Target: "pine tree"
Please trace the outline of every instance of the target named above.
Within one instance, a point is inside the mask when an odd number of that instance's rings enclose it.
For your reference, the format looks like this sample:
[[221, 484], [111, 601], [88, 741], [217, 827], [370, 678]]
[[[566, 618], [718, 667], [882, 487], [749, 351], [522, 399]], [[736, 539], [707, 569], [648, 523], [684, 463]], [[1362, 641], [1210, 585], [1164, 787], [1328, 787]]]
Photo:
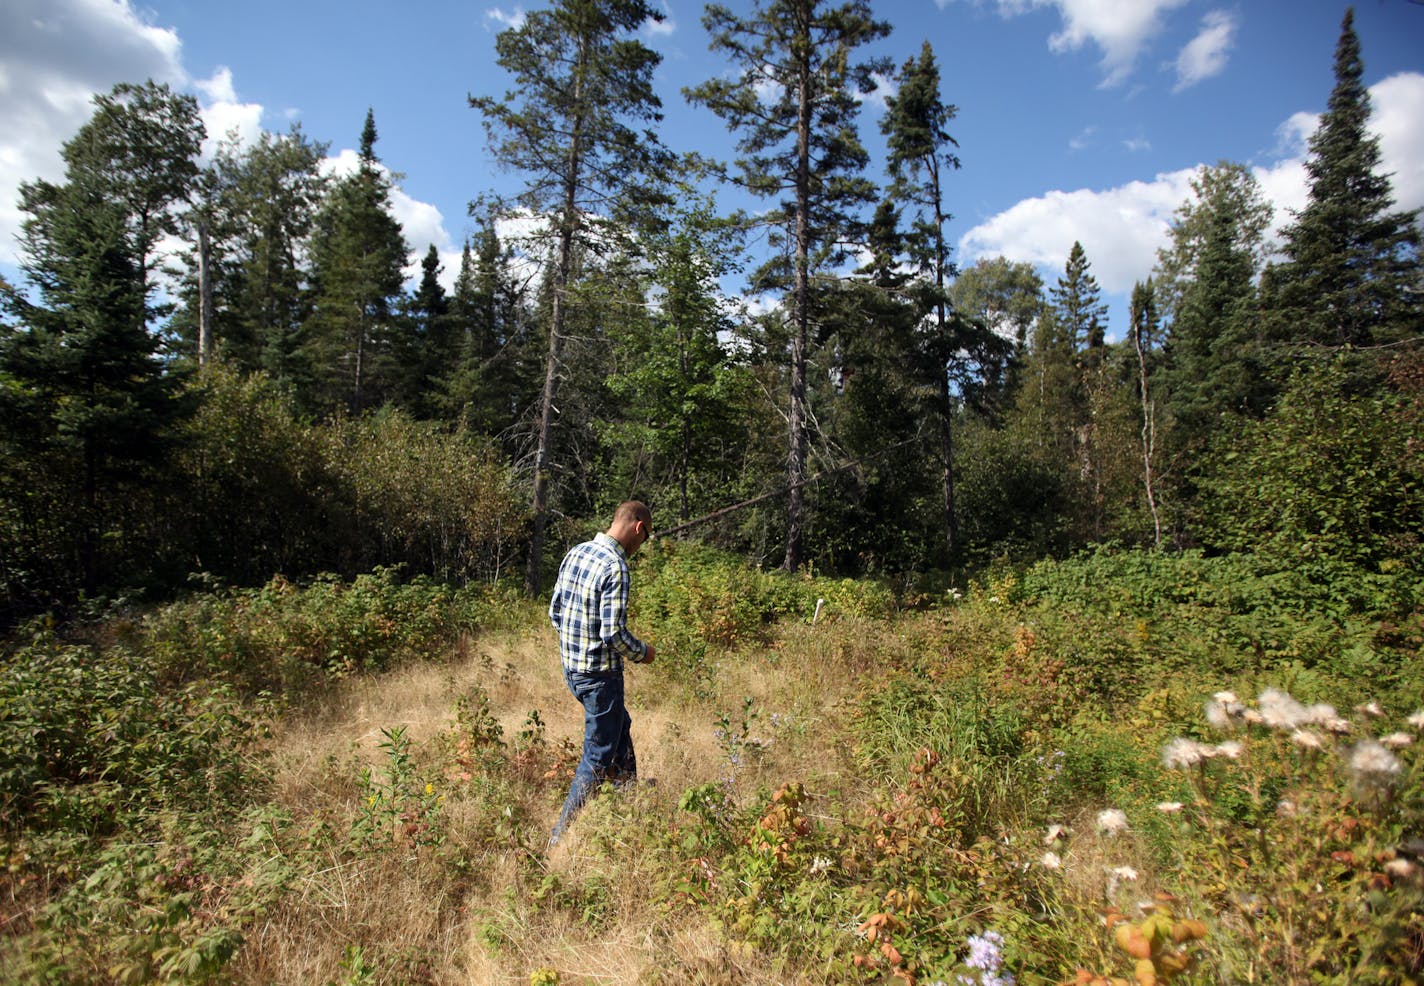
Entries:
[[459, 341], [454, 331], [450, 300], [438, 278], [442, 270], [438, 249], [431, 243], [421, 262], [421, 279], [402, 307], [403, 331], [393, 340], [392, 359], [392, 402], [408, 410], [418, 418], [437, 417], [442, 395], [439, 381], [459, 356]]
[[751, 279], [756, 290], [784, 290], [792, 331], [790, 343], [788, 497], [785, 568], [792, 571], [801, 566], [808, 429], [807, 375], [817, 280], [828, 276], [847, 257], [846, 244], [862, 239], [864, 223], [857, 211], [875, 198], [876, 188], [862, 174], [869, 158], [856, 133], [857, 94], [875, 90], [874, 74], [890, 70], [885, 60], [851, 61], [855, 49], [889, 35], [889, 25], [874, 19], [865, 0], [835, 4], [812, 0], [771, 0], [757, 3], [745, 19], [718, 4], [709, 5], [702, 21], [712, 36], [711, 49], [732, 57], [737, 78], [715, 78], [687, 91], [688, 98], [718, 114], [739, 137], [738, 182], [754, 194], [775, 199], [778, 205], [762, 219], [774, 232], [772, 248], [785, 251], [762, 266]]
[[1275, 340], [1337, 346], [1364, 347], [1393, 342], [1418, 332], [1420, 313], [1417, 212], [1394, 212], [1388, 178], [1378, 172], [1380, 157], [1378, 138], [1369, 133], [1370, 98], [1364, 85], [1360, 44], [1353, 27], [1353, 8], [1346, 8], [1334, 60], [1335, 83], [1327, 110], [1309, 142], [1310, 153], [1306, 163], [1310, 186], [1307, 206], [1284, 231], [1284, 262], [1269, 269], [1263, 288], [1269, 331]]
[[518, 204], [547, 221], [552, 243], [548, 254], [552, 275], [545, 333], [548, 347], [533, 458], [533, 522], [526, 578], [526, 590], [535, 595], [541, 588], [556, 398], [565, 368], [563, 352], [576, 253], [589, 245], [599, 245], [619, 233], [606, 219], [633, 225], [650, 221], [650, 210], [663, 201], [661, 180], [670, 158], [653, 133], [640, 127], [660, 120], [660, 103], [653, 90], [651, 77], [661, 57], [631, 36], [649, 21], [660, 21], [663, 16], [643, 0], [555, 0], [549, 9], [528, 14], [522, 25], [502, 32], [495, 41], [499, 64], [513, 77], [515, 86], [501, 98], [470, 96], [470, 105], [481, 112], [494, 156], [503, 164], [528, 176]]
[[933, 319], [918, 351], [929, 360], [924, 367], [929, 385], [938, 396], [930, 411], [939, 424], [946, 555], [952, 559], [958, 548], [955, 491], [953, 424], [958, 399], [978, 387], [981, 367], [994, 374], [1006, 350], [985, 323], [953, 313], [946, 283], [957, 273], [950, 259], [944, 228], [951, 218], [944, 207], [943, 172], [960, 167], [954, 150], [958, 145], [945, 129], [958, 110], [941, 99], [939, 70], [930, 44], [925, 41], [918, 59], [909, 59], [900, 70], [898, 92], [887, 100], [888, 110], [880, 125], [888, 140], [888, 167], [892, 180], [890, 195], [909, 203], [916, 211], [906, 240], [909, 255], [930, 288], [926, 295]]
[[[92, 595], [116, 576], [109, 565], [113, 545], [141, 554], [134, 544], [154, 522], [149, 480], [166, 453], [165, 434], [184, 408], [175, 398], [177, 380], [165, 372], [161, 338], [148, 322], [162, 308], [151, 301], [159, 238], [176, 229], [177, 204], [186, 197], [196, 170], [195, 157], [203, 134], [193, 101], [151, 83], [141, 86], [122, 85], [95, 100], [95, 114], [64, 147], [65, 179], [61, 185], [43, 181], [22, 184], [24, 270], [30, 291], [6, 288], [4, 302], [16, 324], [0, 335], [0, 440], [8, 461], [0, 494], [19, 506], [26, 542], [18, 547], [29, 561], [30, 594], [48, 603], [71, 595], [79, 588]], [[44, 516], [28, 514], [38, 504]]]
[[407, 252], [399, 224], [390, 211], [391, 180], [382, 169], [373, 149], [378, 138], [373, 113], [369, 109], [362, 132], [357, 170], [336, 183], [318, 216], [313, 241], [314, 312], [306, 327], [302, 348], [314, 378], [312, 393], [305, 395], [309, 406], [322, 411], [342, 406], [354, 415], [381, 402], [393, 376], [388, 357], [398, 327], [392, 315], [403, 286]]

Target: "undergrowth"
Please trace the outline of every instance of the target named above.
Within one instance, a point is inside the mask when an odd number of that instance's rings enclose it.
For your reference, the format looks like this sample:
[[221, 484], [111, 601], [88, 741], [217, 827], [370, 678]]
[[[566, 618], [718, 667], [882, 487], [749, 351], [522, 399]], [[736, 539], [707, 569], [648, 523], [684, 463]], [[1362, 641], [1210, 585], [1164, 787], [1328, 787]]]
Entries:
[[[661, 785], [599, 796], [581, 814], [564, 855], [545, 853], [546, 834], [577, 759], [577, 734], [552, 734], [537, 702], [563, 702], [541, 606], [490, 590], [457, 590], [380, 571], [362, 579], [206, 593], [139, 617], [122, 616], [81, 644], [39, 625], [9, 643], [0, 673], [0, 820], [6, 847], [0, 975], [9, 982], [432, 982], [875, 983], [1411, 983], [1424, 976], [1424, 782], [1416, 753], [1424, 725], [1419, 577], [1399, 567], [1357, 574], [1344, 594], [1251, 558], [1102, 551], [1021, 571], [1001, 570], [924, 612], [901, 613], [884, 587], [758, 572], [697, 548], [665, 546], [637, 562], [633, 620], [667, 658], [636, 689], [635, 736], [661, 729]], [[424, 668], [437, 684], [429, 713], [389, 722], [333, 697], [358, 685], [372, 693]], [[279, 778], [274, 751], [313, 761]]]

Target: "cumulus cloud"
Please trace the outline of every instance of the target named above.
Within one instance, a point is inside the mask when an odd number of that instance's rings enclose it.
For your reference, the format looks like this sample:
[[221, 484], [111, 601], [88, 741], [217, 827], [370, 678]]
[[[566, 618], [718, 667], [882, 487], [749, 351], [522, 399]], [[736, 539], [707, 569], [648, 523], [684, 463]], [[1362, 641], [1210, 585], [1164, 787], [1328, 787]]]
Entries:
[[1207, 13], [1203, 19], [1202, 28], [1195, 38], [1184, 47], [1175, 62], [1177, 81], [1173, 91], [1178, 92], [1221, 73], [1226, 67], [1229, 52], [1234, 43], [1238, 24], [1237, 16], [1227, 11], [1215, 10]]
[[127, 0], [5, 0], [0, 3], [0, 118], [6, 122], [0, 138], [0, 263], [13, 264], [17, 258], [17, 237], [22, 217], [17, 203], [20, 182], [63, 177], [61, 146], [90, 117], [92, 95], [110, 90], [117, 82], [150, 79], [180, 86], [186, 78], [180, 64], [180, 42], [175, 32], [145, 24]]
[[1371, 87], [1372, 110], [1371, 127], [1380, 136], [1381, 170], [1390, 175], [1397, 206], [1403, 209], [1424, 208], [1424, 118], [1418, 110], [1424, 103], [1424, 73], [1411, 72], [1394, 75]]
[[1016, 16], [1035, 9], [1052, 8], [1058, 10], [1063, 28], [1049, 37], [1050, 51], [1059, 52], [1076, 50], [1089, 43], [1102, 53], [1101, 64], [1104, 76], [1101, 86], [1105, 88], [1120, 84], [1130, 75], [1141, 52], [1161, 28], [1164, 14], [1190, 0], [995, 0], [999, 11], [1005, 17]]
[[1158, 247], [1166, 242], [1166, 229], [1174, 211], [1190, 194], [1189, 181], [1196, 169], [1185, 169], [1105, 190], [1053, 191], [1021, 202], [968, 231], [960, 240], [959, 251], [962, 266], [981, 258], [1002, 255], [1014, 261], [1028, 262], [1049, 272], [1062, 270], [1075, 240], [1081, 242], [1092, 265], [1093, 273], [1105, 291], [1116, 293], [1130, 291], [1135, 281], [1145, 278], [1152, 265]]
[[207, 136], [202, 151], [204, 159], [212, 159], [219, 142], [234, 136], [239, 146], [246, 147], [255, 144], [260, 137], [263, 108], [260, 104], [240, 102], [236, 94], [230, 69], [222, 67], [210, 79], [194, 81], [193, 86], [206, 98], [200, 112]]

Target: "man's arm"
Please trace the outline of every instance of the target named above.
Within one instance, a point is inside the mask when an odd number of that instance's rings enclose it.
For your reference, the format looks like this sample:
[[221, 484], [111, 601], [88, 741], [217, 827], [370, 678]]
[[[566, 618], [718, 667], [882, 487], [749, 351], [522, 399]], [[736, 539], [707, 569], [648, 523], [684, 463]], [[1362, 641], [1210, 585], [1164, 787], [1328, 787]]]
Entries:
[[645, 663], [652, 660], [653, 648], [636, 637], [627, 629], [626, 622], [629, 592], [629, 581], [626, 569], [619, 566], [610, 566], [602, 587], [600, 613], [600, 621], [604, 643], [610, 651], [636, 663]]

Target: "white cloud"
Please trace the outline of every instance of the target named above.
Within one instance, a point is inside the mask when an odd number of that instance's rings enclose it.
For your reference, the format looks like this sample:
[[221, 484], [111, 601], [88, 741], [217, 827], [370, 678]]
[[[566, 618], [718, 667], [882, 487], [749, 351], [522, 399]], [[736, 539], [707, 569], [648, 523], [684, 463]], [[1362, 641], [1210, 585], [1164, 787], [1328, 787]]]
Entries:
[[1105, 88], [1122, 83], [1131, 73], [1139, 55], [1150, 39], [1158, 33], [1165, 13], [1190, 1], [1188, 0], [996, 0], [999, 11], [1005, 17], [1016, 16], [1038, 8], [1056, 8], [1064, 26], [1049, 38], [1049, 48], [1055, 52], [1072, 51], [1090, 43], [1101, 51], [1104, 76], [1101, 86]]
[[263, 108], [260, 104], [240, 102], [237, 98], [230, 69], [222, 66], [211, 79], [194, 81], [193, 86], [206, 97], [206, 105], [202, 106], [200, 113], [207, 135], [202, 152], [204, 159], [211, 159], [219, 142], [227, 139], [230, 134], [235, 135], [239, 146], [246, 147], [255, 144], [260, 137]]
[[896, 94], [898, 87], [896, 77], [892, 74], [871, 73], [876, 88], [869, 93], [863, 94], [857, 93], [856, 97], [862, 104], [871, 106], [878, 112], [882, 113], [888, 110], [888, 98]]
[[1151, 149], [1151, 142], [1145, 138], [1129, 138], [1122, 141], [1124, 148], [1131, 152], [1144, 152]]
[[981, 258], [1002, 255], [1014, 261], [1029, 262], [1049, 273], [1062, 271], [1074, 241], [1082, 242], [1096, 278], [1105, 291], [1114, 293], [1129, 292], [1136, 281], [1145, 278], [1155, 260], [1156, 250], [1165, 243], [1168, 223], [1174, 211], [1190, 194], [1189, 181], [1195, 169], [1186, 169], [1106, 190], [1051, 191], [1042, 196], [1022, 201], [967, 232], [959, 241], [960, 266], [966, 266]]
[[662, 22], [650, 19], [643, 24], [643, 31], [649, 37], [667, 37], [673, 35], [678, 28], [670, 6], [665, 0], [662, 4], [662, 12], [664, 16]]
[[527, 17], [521, 7], [516, 6], [511, 12], [498, 7], [488, 9], [485, 14], [486, 25], [492, 24], [502, 29], [518, 29], [522, 27]]
[[1419, 112], [1424, 103], [1424, 73], [1408, 72], [1390, 77], [1370, 88], [1372, 103], [1372, 129], [1380, 135], [1381, 171], [1390, 174], [1397, 207], [1408, 210], [1424, 208], [1424, 115]]
[[[1104, 292], [1123, 293], [1150, 274], [1158, 247], [1165, 245], [1173, 212], [1191, 195], [1189, 180], [1197, 170], [1196, 166], [1107, 189], [1056, 190], [1022, 201], [967, 231], [958, 243], [961, 267], [981, 258], [1002, 255], [1011, 260], [1033, 263], [1049, 277], [1061, 273], [1073, 241], [1081, 241]], [[1379, 135], [1383, 172], [1391, 172], [1397, 208], [1408, 210], [1424, 207], [1424, 119], [1416, 110], [1424, 101], [1424, 73], [1396, 74], [1371, 88], [1371, 129]], [[1307, 141], [1320, 119], [1314, 114], [1303, 112], [1292, 115], [1278, 129], [1279, 142], [1272, 162], [1252, 168], [1266, 199], [1274, 205], [1276, 231], [1306, 204], [1308, 183], [1304, 162], [1308, 153]]]
[[1230, 50], [1234, 43], [1238, 22], [1235, 14], [1222, 10], [1215, 10], [1207, 13], [1203, 19], [1201, 30], [1196, 37], [1183, 48], [1176, 61], [1177, 82], [1173, 91], [1178, 92], [1221, 73], [1225, 68]]
[[1082, 151], [1092, 146], [1094, 138], [1099, 128], [1095, 125], [1089, 125], [1069, 140], [1069, 150], [1076, 152]]
[[22, 216], [17, 204], [19, 183], [39, 179], [56, 180], [64, 174], [60, 148], [91, 115], [91, 97], [122, 81], [140, 82], [148, 78], [180, 86], [186, 79], [179, 60], [180, 42], [175, 32], [145, 24], [127, 0], [3, 0], [0, 4], [0, 119], [6, 122], [0, 137], [0, 263], [13, 264], [17, 259], [17, 242]]

